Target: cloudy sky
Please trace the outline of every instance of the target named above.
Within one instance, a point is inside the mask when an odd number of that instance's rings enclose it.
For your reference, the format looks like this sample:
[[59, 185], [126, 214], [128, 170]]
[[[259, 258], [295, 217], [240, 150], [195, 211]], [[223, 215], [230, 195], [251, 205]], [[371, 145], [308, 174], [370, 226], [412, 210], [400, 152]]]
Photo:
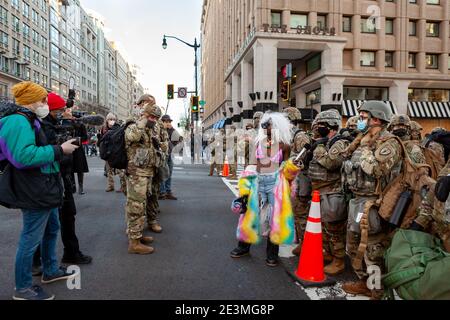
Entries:
[[[166, 84], [173, 83], [176, 87], [187, 87], [194, 92], [194, 50], [178, 41], [169, 39], [167, 50], [162, 50], [162, 39], [164, 34], [176, 36], [192, 44], [196, 36], [199, 41], [200, 36], [201, 12], [203, 0], [81, 0], [82, 6], [86, 9], [92, 9], [104, 17], [107, 30], [106, 35], [109, 40], [116, 41], [124, 56], [131, 62], [141, 67], [140, 82], [157, 98], [157, 103], [163, 107], [167, 107], [166, 90]], [[170, 102], [169, 113], [176, 122], [183, 113], [185, 101], [181, 99], [176, 99]]]

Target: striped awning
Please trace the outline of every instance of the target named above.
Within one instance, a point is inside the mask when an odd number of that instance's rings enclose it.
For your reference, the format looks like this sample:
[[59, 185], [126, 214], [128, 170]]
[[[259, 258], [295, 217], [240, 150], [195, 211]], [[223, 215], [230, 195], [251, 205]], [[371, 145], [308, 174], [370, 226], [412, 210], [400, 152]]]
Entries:
[[213, 129], [222, 129], [225, 123], [226, 119], [221, 119], [223, 120], [220, 120], [213, 125]]
[[[343, 116], [348, 117], [352, 117], [358, 115], [358, 108], [367, 100], [345, 100], [342, 102], [343, 106]], [[393, 113], [393, 114], [397, 114], [398, 112], [396, 107], [394, 103], [390, 101], [384, 101], [385, 103], [389, 105]]]
[[450, 118], [450, 102], [408, 102], [408, 111], [409, 115], [413, 118]]

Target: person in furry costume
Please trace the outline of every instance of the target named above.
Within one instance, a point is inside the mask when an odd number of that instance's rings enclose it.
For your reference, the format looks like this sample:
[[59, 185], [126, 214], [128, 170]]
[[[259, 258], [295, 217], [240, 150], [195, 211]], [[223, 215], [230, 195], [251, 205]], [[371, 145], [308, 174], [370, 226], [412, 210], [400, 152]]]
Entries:
[[[257, 165], [247, 167], [239, 181], [239, 191], [241, 199], [245, 199], [245, 212], [241, 212], [237, 231], [238, 247], [231, 252], [231, 257], [238, 258], [249, 254], [251, 244], [259, 244], [263, 236], [268, 236], [267, 245], [267, 254], [266, 265], [275, 267], [278, 263], [279, 244], [292, 244], [295, 237], [294, 219], [291, 201], [291, 192], [295, 178], [301, 168], [289, 160], [292, 135], [291, 125], [286, 116], [280, 113], [273, 113], [269, 112], [263, 116], [256, 140], [256, 151]], [[261, 198], [261, 206], [259, 200]]]

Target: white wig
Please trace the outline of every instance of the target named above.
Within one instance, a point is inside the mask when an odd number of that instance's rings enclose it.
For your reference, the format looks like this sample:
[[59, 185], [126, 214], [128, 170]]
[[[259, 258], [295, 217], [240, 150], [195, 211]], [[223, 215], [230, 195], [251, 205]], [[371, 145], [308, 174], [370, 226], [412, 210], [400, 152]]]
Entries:
[[261, 127], [261, 124], [271, 121], [271, 135], [274, 142], [283, 143], [287, 145], [290, 145], [292, 141], [292, 128], [293, 126], [285, 114], [276, 112], [266, 112], [262, 118], [258, 130], [258, 135], [256, 141], [257, 144], [266, 139], [267, 137], [267, 131]]

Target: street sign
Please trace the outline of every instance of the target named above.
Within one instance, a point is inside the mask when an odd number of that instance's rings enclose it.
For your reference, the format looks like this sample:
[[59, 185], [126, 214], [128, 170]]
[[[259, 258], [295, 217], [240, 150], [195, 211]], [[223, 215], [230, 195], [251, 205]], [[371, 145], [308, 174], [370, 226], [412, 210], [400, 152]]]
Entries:
[[187, 96], [187, 91], [188, 91], [186, 87], [180, 87], [182, 88], [178, 88], [178, 98], [186, 98]]
[[200, 106], [204, 107], [202, 106], [206, 105], [206, 101], [202, 100], [199, 102]]

